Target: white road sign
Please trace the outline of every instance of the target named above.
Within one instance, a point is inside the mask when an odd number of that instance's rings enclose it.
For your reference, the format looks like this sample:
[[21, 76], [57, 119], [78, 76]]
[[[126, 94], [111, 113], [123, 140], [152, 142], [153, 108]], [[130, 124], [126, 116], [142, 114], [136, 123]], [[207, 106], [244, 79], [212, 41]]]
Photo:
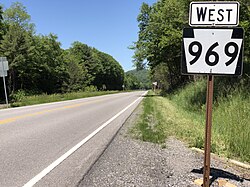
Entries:
[[0, 57], [0, 77], [3, 77], [4, 89], [6, 101], [7, 106], [8, 108], [8, 100], [6, 88], [5, 78], [7, 75], [7, 70], [9, 70], [8, 62], [6, 57]]
[[8, 62], [6, 58], [7, 57], [0, 57], [0, 77], [2, 77], [7, 76], [7, 72], [9, 69]]
[[0, 61], [1, 65], [0, 63], [0, 71], [3, 71], [1, 70], [5, 71], [9, 70], [8, 61]]
[[220, 1], [222, 2], [191, 2], [190, 5], [189, 25], [192, 26], [237, 26], [239, 22], [239, 6], [240, 6], [238, 2], [226, 2]]
[[0, 71], [0, 77], [6, 77], [7, 75], [7, 71]]
[[182, 64], [182, 74], [202, 74], [225, 75], [242, 75], [242, 61], [243, 39], [243, 28], [209, 28], [211, 29], [203, 28], [185, 28], [183, 31], [183, 41]]

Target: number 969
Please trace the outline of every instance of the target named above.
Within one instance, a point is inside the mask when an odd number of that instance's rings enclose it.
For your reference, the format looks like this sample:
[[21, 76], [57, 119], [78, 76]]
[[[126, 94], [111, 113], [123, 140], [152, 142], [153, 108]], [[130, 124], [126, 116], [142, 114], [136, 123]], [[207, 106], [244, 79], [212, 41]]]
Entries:
[[[224, 48], [224, 53], [230, 58], [226, 63], [225, 61], [226, 66], [228, 66], [233, 63], [236, 58], [238, 54], [239, 49], [238, 45], [234, 42], [230, 42], [226, 44]], [[218, 42], [215, 42], [214, 44], [210, 46], [206, 53], [205, 58], [205, 62], [210, 66], [214, 66], [218, 64], [219, 60], [219, 55], [214, 49], [219, 46]], [[196, 41], [195, 41], [191, 43], [190, 44], [188, 48], [189, 53], [195, 57], [189, 62], [191, 66], [192, 65], [197, 62], [200, 57], [202, 53], [202, 46], [200, 42]], [[232, 49], [234, 50], [229, 50], [230, 47], [234, 48]], [[214, 58], [209, 58], [212, 56], [214, 56]], [[193, 49], [196, 48], [196, 50]]]

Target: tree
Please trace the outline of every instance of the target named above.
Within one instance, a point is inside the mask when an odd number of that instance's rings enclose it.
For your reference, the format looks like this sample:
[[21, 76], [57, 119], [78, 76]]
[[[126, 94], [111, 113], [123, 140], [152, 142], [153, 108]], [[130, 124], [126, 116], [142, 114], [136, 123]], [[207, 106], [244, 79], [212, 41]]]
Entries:
[[147, 60], [149, 54], [148, 50], [148, 44], [150, 41], [150, 34], [148, 29], [150, 20], [150, 16], [152, 9], [148, 4], [144, 3], [143, 3], [141, 7], [141, 11], [138, 16], [137, 19], [138, 23], [139, 31], [138, 41], [134, 43], [134, 46], [131, 46], [130, 49], [135, 50], [135, 53], [133, 57], [134, 59], [133, 61], [138, 71], [139, 70], [144, 69], [146, 65], [145, 60]]
[[119, 63], [111, 56], [95, 49], [93, 50], [97, 57], [101, 65], [100, 71], [97, 73], [93, 83], [100, 89], [101, 88], [104, 86], [108, 90], [121, 90], [124, 80], [124, 71]]
[[137, 84], [130, 84], [134, 86], [128, 86], [130, 85], [126, 84], [126, 81], [125, 82], [125, 86], [127, 86], [128, 89], [150, 89], [152, 85], [152, 81], [150, 79], [149, 74], [150, 76], [149, 71], [148, 69], [144, 69], [140, 70], [134, 69], [136, 70], [131, 70], [127, 72], [126, 72], [125, 76], [125, 81], [127, 79], [127, 84], [129, 82], [128, 80], [132, 80], [131, 79]]
[[64, 53], [64, 60], [66, 67], [66, 78], [64, 83], [63, 84], [63, 91], [66, 92], [77, 91], [82, 90], [90, 83], [88, 79], [87, 81], [88, 76], [87, 75], [87, 70], [81, 65], [80, 61], [81, 61], [75, 54], [70, 51], [72, 50], [65, 50]]
[[[246, 46], [250, 46], [250, 20], [250, 2], [246, 0], [240, 0], [240, 26], [244, 28], [245, 32], [244, 43], [245, 48], [244, 49], [244, 62], [248, 62], [246, 63], [250, 64], [250, 49]], [[250, 71], [245, 71], [246, 73]], [[248, 70], [250, 70], [249, 68]]]
[[85, 75], [85, 81], [86, 85], [91, 85], [95, 78], [96, 73], [98, 73], [100, 68], [100, 66], [99, 62], [95, 59], [94, 58], [92, 50], [89, 46], [80, 42], [77, 41], [72, 43], [72, 47], [69, 49], [69, 53], [74, 56], [74, 58], [77, 62], [79, 64], [82, 66], [83, 70], [87, 72]]
[[106, 89], [122, 89], [122, 85], [124, 80], [124, 71], [117, 61], [109, 55], [101, 52], [80, 42], [74, 42], [70, 48], [66, 50], [62, 49], [57, 37], [55, 34], [43, 35], [36, 35], [34, 29], [34, 24], [30, 23], [30, 16], [27, 12], [25, 7], [20, 3], [13, 3], [10, 8], [7, 9], [3, 12], [0, 6], [0, 54], [7, 57], [9, 65], [8, 88], [10, 95], [21, 89], [33, 93], [53, 93], [75, 91], [83, 90], [88, 86], [97, 86], [101, 90], [105, 84]]
[[128, 90], [135, 90], [140, 88], [140, 83], [136, 77], [132, 74], [126, 74], [124, 82], [125, 89]]
[[3, 8], [0, 4], [0, 40], [4, 39], [2, 38], [4, 34], [4, 29], [3, 16]]
[[66, 73], [66, 66], [64, 62], [63, 55], [63, 51], [60, 46], [62, 45], [57, 40], [57, 36], [53, 34], [49, 34], [48, 36], [41, 36], [43, 35], [33, 37], [33, 48], [30, 54], [28, 61], [27, 71], [25, 71], [30, 73], [25, 78], [29, 80], [28, 76], [33, 76], [32, 84], [30, 84], [31, 89], [37, 90], [44, 93], [54, 93], [62, 91], [62, 86], [67, 76]]
[[84, 87], [92, 85], [97, 87], [100, 91], [102, 89], [113, 90], [122, 89], [122, 87], [124, 76], [124, 72], [122, 68], [118, 62], [114, 58], [107, 54], [90, 47], [80, 42], [73, 42], [72, 46], [66, 51], [64, 59], [67, 63], [67, 68], [70, 75], [72, 71], [82, 76], [77, 78], [76, 75], [71, 75], [68, 77], [68, 82], [65, 82], [65, 86], [69, 85], [68, 89], [71, 90], [69, 82], [74, 82], [79, 86], [75, 86], [74, 89], [84, 89]]
[[30, 23], [30, 17], [27, 13], [25, 8], [22, 4], [18, 3], [13, 3], [10, 8], [5, 11], [3, 15], [4, 21], [7, 26], [7, 33], [3, 36], [3, 40], [1, 41], [0, 50], [3, 55], [6, 56], [9, 62], [9, 70], [8, 89], [11, 94], [17, 89], [21, 88], [23, 83], [23, 74], [26, 63], [28, 56], [29, 51], [31, 47], [31, 41], [34, 25]]
[[163, 71], [154, 71], [155, 68], [160, 67], [157, 65], [164, 63], [167, 68], [164, 73], [169, 74], [164, 77], [168, 77], [169, 87], [173, 88], [185, 79], [180, 75], [180, 68], [181, 50], [182, 29], [187, 22], [185, 19], [186, 13], [184, 7], [184, 1], [170, 0], [161, 0], [156, 3], [150, 7], [147, 4], [143, 3], [141, 8], [141, 12], [138, 17], [139, 27], [139, 35], [138, 40], [135, 44], [135, 54], [134, 58], [137, 66], [146, 61], [152, 72], [157, 72], [159, 73]]
[[[162, 89], [174, 89], [185, 83], [189, 80], [193, 80], [193, 77], [181, 76], [180, 72], [182, 33], [182, 29], [188, 26], [188, 11], [190, 0], [160, 0], [151, 6], [144, 3], [142, 4], [140, 12], [137, 19], [139, 30], [138, 39], [131, 48], [135, 50], [134, 55], [134, 63], [139, 69], [147, 65], [151, 71], [152, 77], [160, 77], [166, 79], [162, 85]], [[245, 45], [244, 54], [244, 72], [243, 82], [250, 82], [249, 75], [250, 65], [249, 61], [250, 49], [246, 46], [250, 45], [250, 23], [250, 14], [249, 1], [244, 0], [240, 0], [240, 25], [245, 29], [244, 47]], [[157, 68], [164, 68], [158, 70]]]

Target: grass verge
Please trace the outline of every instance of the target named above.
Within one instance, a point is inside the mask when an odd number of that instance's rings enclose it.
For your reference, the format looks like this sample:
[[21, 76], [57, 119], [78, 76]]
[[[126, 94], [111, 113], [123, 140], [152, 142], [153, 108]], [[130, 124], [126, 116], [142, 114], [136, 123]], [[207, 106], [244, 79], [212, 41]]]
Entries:
[[17, 107], [30, 105], [46, 103], [61, 101], [76, 99], [90, 97], [103, 95], [110, 94], [118, 93], [118, 91], [97, 91], [95, 92], [74, 92], [62, 94], [55, 94], [47, 95], [47, 94], [28, 96], [24, 96], [16, 102], [11, 103], [11, 107]]
[[[163, 97], [153, 94], [153, 92], [149, 92], [149, 94], [143, 101], [144, 111], [134, 128], [131, 131], [134, 136], [144, 141], [159, 143], [163, 144], [168, 136], [174, 136], [189, 143], [188, 145], [203, 149], [204, 145], [205, 115], [205, 106], [204, 101], [195, 101], [195, 98], [199, 97], [204, 100], [201, 92], [204, 92], [205, 83], [197, 83], [194, 92], [191, 91], [194, 85], [190, 85], [179, 93], [175, 93], [172, 97]], [[231, 97], [218, 100], [214, 108], [213, 113], [212, 139], [211, 152], [231, 158], [235, 158], [242, 161], [250, 162], [250, 105], [249, 107], [250, 98], [244, 98], [239, 94]]]
[[134, 126], [131, 130], [132, 135], [136, 138], [140, 139], [143, 141], [148, 141], [150, 142], [163, 144], [164, 143], [166, 138], [166, 134], [164, 133], [163, 118], [161, 114], [162, 113], [157, 113], [157, 108], [154, 104], [154, 99], [151, 98], [151, 96], [156, 96], [154, 95], [147, 95], [145, 99], [142, 101], [143, 105], [143, 112], [138, 121], [136, 126]]

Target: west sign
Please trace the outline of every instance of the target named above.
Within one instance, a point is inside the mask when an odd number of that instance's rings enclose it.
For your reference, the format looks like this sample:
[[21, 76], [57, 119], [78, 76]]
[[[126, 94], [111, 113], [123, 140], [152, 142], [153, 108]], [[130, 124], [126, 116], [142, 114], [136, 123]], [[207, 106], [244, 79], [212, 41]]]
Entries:
[[191, 2], [190, 5], [189, 25], [192, 26], [237, 26], [239, 22], [239, 3], [237, 2]]

